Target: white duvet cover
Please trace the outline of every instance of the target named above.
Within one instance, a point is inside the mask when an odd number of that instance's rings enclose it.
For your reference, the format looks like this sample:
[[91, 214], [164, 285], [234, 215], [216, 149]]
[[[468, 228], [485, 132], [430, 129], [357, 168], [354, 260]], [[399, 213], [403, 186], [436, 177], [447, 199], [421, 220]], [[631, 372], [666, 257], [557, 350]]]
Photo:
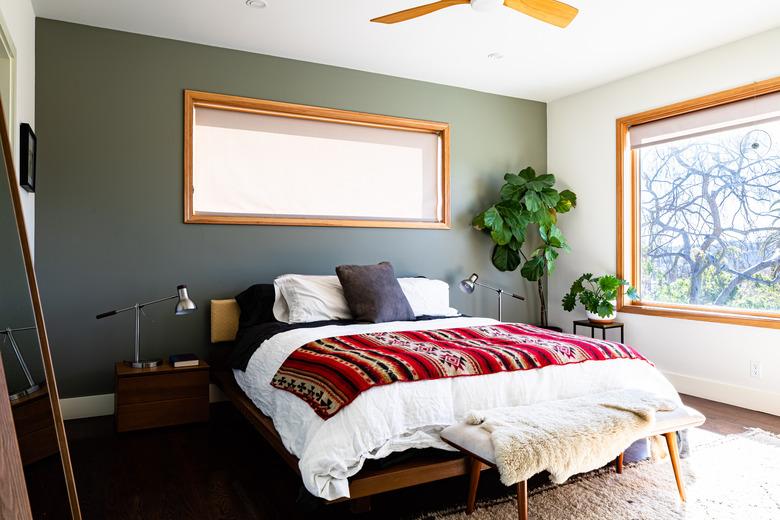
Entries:
[[493, 319], [459, 317], [417, 322], [397, 322], [297, 329], [278, 334], [262, 344], [252, 356], [246, 371], [234, 370], [238, 384], [262, 412], [272, 418], [276, 429], [288, 451], [298, 457], [304, 485], [314, 495], [330, 500], [349, 496], [348, 478], [359, 471], [366, 459], [378, 459], [400, 450], [432, 447], [451, 450], [437, 435], [442, 428], [461, 420], [471, 410], [522, 405], [616, 389], [633, 388], [643, 389], [680, 402], [678, 394], [661, 373], [648, 363], [638, 360], [595, 361], [523, 371], [504, 372], [486, 375], [398, 383], [370, 388], [325, 422], [302, 400], [290, 393], [270, 386], [273, 376], [288, 356], [298, 347], [321, 338], [364, 333], [409, 330], [423, 330], [495, 324]]

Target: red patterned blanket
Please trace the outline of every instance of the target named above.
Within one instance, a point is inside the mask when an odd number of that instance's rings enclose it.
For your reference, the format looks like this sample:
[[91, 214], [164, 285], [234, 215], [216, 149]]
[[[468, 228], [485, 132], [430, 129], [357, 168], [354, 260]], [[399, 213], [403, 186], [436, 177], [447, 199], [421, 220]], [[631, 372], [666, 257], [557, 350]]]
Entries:
[[507, 371], [539, 369], [547, 366], [616, 359], [647, 360], [632, 348], [620, 343], [554, 332], [525, 324], [500, 324], [496, 325], [445, 329], [374, 333], [334, 337], [313, 341], [295, 350], [282, 365], [273, 378], [272, 385], [296, 395], [308, 403], [320, 417], [326, 420], [371, 387], [400, 382], [488, 374]]

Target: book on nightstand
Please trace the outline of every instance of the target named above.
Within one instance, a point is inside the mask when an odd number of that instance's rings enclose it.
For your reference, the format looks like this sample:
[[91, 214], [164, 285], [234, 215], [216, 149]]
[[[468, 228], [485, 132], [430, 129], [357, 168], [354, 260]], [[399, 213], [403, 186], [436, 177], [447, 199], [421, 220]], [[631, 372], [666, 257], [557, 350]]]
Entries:
[[200, 362], [197, 356], [188, 352], [187, 354], [170, 355], [169, 360], [170, 365], [176, 368], [198, 366]]

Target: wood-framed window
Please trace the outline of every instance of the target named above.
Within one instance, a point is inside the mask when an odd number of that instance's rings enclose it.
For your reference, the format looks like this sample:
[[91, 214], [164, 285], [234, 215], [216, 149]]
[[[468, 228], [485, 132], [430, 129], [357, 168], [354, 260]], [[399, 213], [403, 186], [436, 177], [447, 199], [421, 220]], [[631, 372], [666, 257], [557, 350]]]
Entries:
[[187, 90], [184, 94], [184, 222], [195, 224], [226, 224], [450, 229], [449, 127], [447, 123], [412, 119]]
[[639, 291], [640, 300], [631, 301], [619, 294], [617, 308], [622, 312], [775, 328], [780, 328], [780, 77], [617, 119], [617, 276], [628, 279]]

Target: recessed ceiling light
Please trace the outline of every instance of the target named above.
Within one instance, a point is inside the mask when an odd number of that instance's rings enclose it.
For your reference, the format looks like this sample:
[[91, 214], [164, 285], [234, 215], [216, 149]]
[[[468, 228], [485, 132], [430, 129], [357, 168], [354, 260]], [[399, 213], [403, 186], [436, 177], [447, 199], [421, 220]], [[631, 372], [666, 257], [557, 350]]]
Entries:
[[504, 58], [504, 56], [502, 53], [498, 52], [489, 53], [487, 57], [492, 60], [500, 60]]
[[267, 2], [264, 0], [246, 0], [245, 3], [248, 7], [259, 9], [261, 9], [267, 7]]

